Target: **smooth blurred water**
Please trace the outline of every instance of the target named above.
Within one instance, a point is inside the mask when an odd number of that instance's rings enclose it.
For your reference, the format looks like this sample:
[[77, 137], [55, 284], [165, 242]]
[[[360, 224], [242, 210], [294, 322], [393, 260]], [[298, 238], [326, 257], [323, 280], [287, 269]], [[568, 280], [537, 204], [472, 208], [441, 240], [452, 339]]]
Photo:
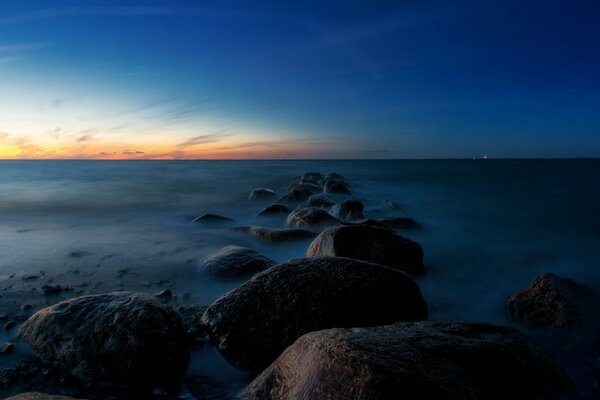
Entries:
[[[418, 280], [430, 307], [431, 319], [473, 320], [521, 326], [508, 320], [505, 313], [505, 297], [522, 288], [541, 273], [551, 272], [570, 277], [600, 292], [600, 160], [413, 160], [409, 161], [0, 161], [0, 286], [6, 292], [30, 291], [32, 283], [18, 277], [42, 272], [40, 280], [73, 285], [88, 293], [118, 290], [138, 290], [155, 292], [167, 286], [190, 303], [208, 303], [241, 282], [221, 281], [202, 274], [201, 260], [213, 250], [231, 243], [254, 248], [277, 261], [303, 256], [309, 241], [270, 247], [224, 229], [204, 228], [189, 222], [197, 215], [207, 212], [219, 213], [233, 218], [239, 223], [257, 223], [253, 217], [264, 205], [247, 201], [248, 192], [255, 187], [271, 187], [282, 196], [292, 179], [306, 171], [337, 172], [347, 177], [355, 194], [363, 199], [372, 216], [412, 216], [424, 225], [424, 230], [402, 232], [423, 245], [429, 274]], [[592, 384], [589, 367], [566, 365], [586, 392]], [[401, 212], [385, 209], [384, 199], [394, 200], [404, 206]]]

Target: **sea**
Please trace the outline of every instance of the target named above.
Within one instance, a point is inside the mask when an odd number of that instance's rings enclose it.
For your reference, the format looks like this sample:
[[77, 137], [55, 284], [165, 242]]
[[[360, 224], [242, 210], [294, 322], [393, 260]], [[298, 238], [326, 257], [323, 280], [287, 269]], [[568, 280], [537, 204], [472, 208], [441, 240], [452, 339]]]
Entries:
[[[591, 398], [600, 394], [600, 336], [585, 333], [565, 338], [544, 329], [533, 329], [509, 318], [506, 309], [506, 297], [528, 286], [538, 276], [549, 271], [573, 279], [600, 294], [600, 160], [589, 159], [469, 160], [395, 160], [141, 161], [39, 160], [0, 161], [0, 306], [10, 310], [28, 303], [33, 311], [56, 300], [37, 295], [42, 284], [62, 284], [75, 289], [60, 296], [130, 290], [154, 293], [170, 288], [177, 304], [208, 304], [244, 281], [209, 277], [203, 270], [203, 258], [230, 243], [252, 248], [279, 262], [304, 256], [310, 240], [269, 246], [222, 227], [207, 227], [191, 222], [197, 216], [209, 212], [233, 218], [237, 224], [281, 226], [282, 221], [259, 221], [254, 216], [266, 204], [247, 200], [250, 190], [262, 187], [272, 188], [281, 196], [287, 192], [288, 185], [305, 172], [338, 173], [346, 177], [355, 196], [362, 200], [370, 217], [403, 216], [415, 218], [424, 228], [399, 232], [423, 245], [427, 274], [416, 279], [430, 308], [430, 320], [466, 320], [513, 326], [539, 341], [564, 367], [577, 384], [580, 393]], [[207, 375], [236, 391], [253, 378], [230, 365], [214, 348], [205, 346], [193, 352], [188, 374]], [[0, 355], [0, 364], [11, 365], [21, 358], [33, 356], [23, 344], [18, 344], [11, 357]], [[0, 343], [15, 340], [15, 329], [0, 332]], [[387, 207], [386, 200], [400, 204], [399, 210]]]

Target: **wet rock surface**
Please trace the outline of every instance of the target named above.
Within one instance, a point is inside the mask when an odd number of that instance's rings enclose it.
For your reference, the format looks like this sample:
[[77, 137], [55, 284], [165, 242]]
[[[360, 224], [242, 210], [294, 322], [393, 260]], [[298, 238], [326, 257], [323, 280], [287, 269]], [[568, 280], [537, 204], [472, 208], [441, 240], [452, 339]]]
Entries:
[[294, 205], [303, 202], [309, 198], [313, 193], [312, 191], [304, 189], [293, 189], [288, 193], [281, 198], [280, 198], [278, 202], [281, 203]]
[[425, 272], [423, 261], [423, 250], [419, 244], [401, 236], [389, 229], [370, 225], [357, 224], [340, 226], [327, 229], [317, 236], [310, 245], [306, 253], [307, 257], [325, 256], [338, 257], [347, 257], [382, 264], [402, 271], [412, 275], [417, 275]]
[[406, 320], [418, 320], [427, 317], [427, 307], [417, 284], [404, 273], [383, 266], [345, 258], [319, 257], [315, 258], [293, 260], [273, 267], [257, 275], [236, 289], [221, 297], [206, 310], [202, 320], [212, 340], [224, 356], [236, 365], [254, 370], [263, 368], [276, 358], [285, 348], [304, 333], [330, 327], [371, 326]]
[[289, 228], [269, 228], [250, 225], [245, 225], [241, 226], [237, 226], [230, 229], [235, 232], [245, 233], [262, 242], [271, 244], [284, 243], [299, 240], [304, 240], [315, 237], [315, 233], [307, 229]]
[[243, 247], [230, 245], [225, 247], [214, 253], [204, 260], [204, 265], [206, 272], [214, 276], [225, 277], [233, 277], [249, 275], [259, 272], [274, 265], [273, 261], [254, 250]]
[[282, 216], [287, 216], [290, 212], [291, 211], [287, 206], [282, 204], [277, 203], [266, 207], [257, 213], [256, 217], [261, 217]]
[[325, 182], [324, 189], [324, 193], [337, 194], [346, 194], [351, 195], [351, 191], [345, 183], [341, 181], [329, 180]]
[[331, 215], [343, 221], [350, 221], [363, 219], [365, 218], [364, 211], [364, 207], [363, 203], [357, 200], [344, 200], [333, 205], [330, 211]]
[[452, 322], [408, 322], [378, 327], [347, 329], [329, 329], [306, 334], [296, 341], [245, 389], [242, 395], [243, 399], [269, 399], [274, 400], [294, 398], [303, 399], [453, 399], [458, 400], [501, 399], [557, 399], [575, 395], [574, 386], [566, 374], [540, 346], [515, 329], [483, 324]]
[[252, 190], [249, 194], [248, 199], [251, 200], [267, 200], [276, 198], [276, 193], [272, 189], [266, 188], [259, 188]]
[[302, 228], [314, 230], [319, 230], [325, 227], [339, 224], [339, 220], [322, 209], [314, 207], [307, 208], [300, 208], [290, 213], [286, 220], [286, 226], [289, 227]]
[[108, 294], [83, 296], [63, 301], [39, 311], [30, 317], [20, 328], [19, 335], [40, 357], [84, 379], [110, 383], [126, 383], [132, 385], [168, 385], [177, 384], [186, 368], [188, 360], [188, 344], [180, 316], [163, 304], [153, 295], [130, 292], [117, 292]]
[[582, 327], [586, 324], [585, 318], [591, 311], [591, 298], [587, 288], [568, 278], [563, 278], [551, 273], [547, 273], [534, 280], [529, 287], [520, 292], [509, 297], [508, 302], [508, 309], [511, 316], [528, 324], [534, 326], [559, 328]]
[[233, 219], [219, 215], [210, 213], [206, 213], [199, 216], [191, 222], [209, 225], [214, 224], [214, 225], [221, 224], [230, 223], [234, 221]]

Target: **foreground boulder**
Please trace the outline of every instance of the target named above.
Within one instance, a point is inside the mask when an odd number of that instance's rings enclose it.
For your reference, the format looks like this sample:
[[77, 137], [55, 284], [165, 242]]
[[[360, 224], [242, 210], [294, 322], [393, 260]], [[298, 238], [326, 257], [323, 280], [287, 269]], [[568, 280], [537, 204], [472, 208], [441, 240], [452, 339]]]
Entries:
[[399, 321], [424, 319], [427, 315], [427, 306], [416, 283], [405, 274], [387, 267], [345, 258], [324, 257], [293, 260], [273, 267], [256, 275], [241, 286], [220, 298], [207, 309], [202, 319], [211, 338], [225, 357], [238, 366], [255, 370], [263, 369], [300, 336], [308, 332], [331, 327], [347, 327], [380, 325]]
[[423, 250], [419, 244], [409, 239], [403, 237], [388, 228], [362, 224], [340, 226], [326, 229], [313, 240], [306, 253], [307, 257], [323, 256], [346, 257], [382, 264], [402, 271], [412, 275], [417, 275], [425, 272], [423, 261]]
[[351, 194], [351, 192], [347, 185], [343, 182], [341, 181], [327, 180], [324, 186], [324, 193], [337, 194]]
[[315, 237], [315, 233], [307, 229], [289, 228], [282, 229], [270, 228], [248, 225], [244, 225], [231, 228], [232, 231], [245, 233], [262, 242], [274, 244], [278, 243], [282, 243], [299, 240], [304, 240]]
[[580, 327], [584, 326], [584, 316], [590, 308], [590, 300], [587, 288], [568, 278], [563, 278], [551, 273], [547, 273], [538, 278], [526, 289], [508, 298], [508, 311], [513, 318], [521, 320], [530, 325], [559, 328]]
[[39, 311], [30, 317], [21, 327], [19, 335], [42, 358], [59, 366], [84, 379], [118, 384], [149, 385], [154, 386], [176, 384], [184, 373], [188, 360], [188, 351], [184, 329], [180, 316], [163, 304], [154, 296], [142, 293], [124, 292], [83, 296], [63, 301]]
[[286, 226], [293, 227], [311, 229], [319, 230], [325, 227], [339, 224], [339, 220], [320, 208], [311, 207], [309, 208], [301, 208], [290, 213], [286, 220]]
[[191, 222], [209, 225], [214, 224], [220, 224], [233, 222], [234, 220], [230, 218], [215, 214], [210, 213], [206, 213], [199, 216]]
[[365, 218], [364, 212], [364, 207], [363, 203], [357, 200], [345, 200], [334, 204], [330, 211], [331, 215], [341, 220], [345, 221], [349, 221], [363, 219]]
[[576, 394], [573, 385], [565, 373], [541, 347], [516, 330], [498, 326], [469, 323], [408, 322], [385, 326], [349, 329], [329, 329], [303, 335], [245, 389], [242, 395], [243, 399], [346, 399], [350, 400], [393, 399], [419, 400], [426, 399], [476, 400], [485, 399], [557, 399]]
[[287, 215], [289, 214], [290, 210], [288, 207], [282, 204], [277, 203], [266, 207], [264, 209], [257, 213], [256, 217], [267, 217]]
[[251, 191], [248, 197], [249, 200], [265, 200], [272, 199], [276, 197], [276, 193], [271, 189], [267, 188], [259, 188]]
[[28, 393], [23, 393], [13, 396], [7, 398], [4, 400], [82, 400], [71, 397], [57, 395], [54, 395], [36, 392], [26, 392]]
[[231, 245], [221, 249], [207, 258], [204, 262], [204, 266], [207, 272], [212, 275], [222, 277], [234, 277], [247, 275], [251, 275], [264, 270], [274, 265], [273, 261], [252, 249]]

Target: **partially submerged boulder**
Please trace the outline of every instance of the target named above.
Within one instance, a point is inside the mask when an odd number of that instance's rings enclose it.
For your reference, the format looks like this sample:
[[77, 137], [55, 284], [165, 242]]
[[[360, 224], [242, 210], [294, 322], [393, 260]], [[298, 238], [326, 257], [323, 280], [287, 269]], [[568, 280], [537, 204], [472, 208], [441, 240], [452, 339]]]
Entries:
[[286, 226], [293, 227], [319, 230], [326, 227], [338, 224], [339, 220], [320, 208], [310, 207], [308, 208], [301, 208], [290, 213], [286, 220]]
[[219, 224], [230, 223], [234, 221], [233, 219], [216, 214], [208, 213], [206, 213], [199, 216], [191, 222], [209, 225], [214, 225]]
[[276, 193], [272, 189], [266, 188], [258, 188], [251, 191], [248, 197], [249, 200], [267, 200], [276, 198]]
[[315, 237], [315, 233], [307, 229], [291, 228], [278, 229], [274, 228], [268, 228], [250, 225], [243, 225], [231, 228], [232, 231], [245, 233], [260, 241], [273, 244], [299, 240], [304, 240]]
[[238, 366], [255, 370], [263, 368], [276, 358], [284, 349], [304, 333], [331, 327], [371, 326], [407, 320], [419, 320], [427, 317], [427, 306], [416, 283], [404, 273], [379, 265], [346, 258], [320, 257], [322, 258], [299, 259], [280, 264], [256, 275], [236, 289], [224, 295], [209, 307], [202, 318], [211, 338], [225, 357]]
[[332, 173], [328, 173], [325, 177], [325, 180], [332, 180], [343, 181], [346, 179], [341, 175], [337, 173], [333, 172]]
[[246, 399], [346, 399], [351, 400], [394, 399], [418, 400], [425, 399], [477, 400], [484, 399], [557, 399], [575, 395], [574, 385], [559, 365], [537, 344], [515, 329], [476, 323], [407, 322], [384, 326], [348, 329], [330, 329], [309, 333], [301, 337], [282, 354], [243, 391], [241, 398]]
[[326, 229], [313, 240], [308, 249], [306, 255], [308, 257], [322, 256], [347, 257], [382, 264], [402, 271], [412, 275], [417, 275], [425, 272], [423, 261], [423, 250], [419, 244], [398, 234], [387, 228], [363, 224], [338, 226]]
[[5, 400], [83, 400], [81, 399], [76, 399], [72, 397], [57, 395], [35, 392], [28, 392], [22, 393], [17, 395], [6, 398]]
[[276, 203], [266, 207], [259, 212], [258, 212], [256, 216], [259, 217], [266, 217], [288, 215], [290, 211], [290, 209], [286, 206], [282, 204]]
[[280, 198], [278, 202], [286, 204], [297, 204], [302, 202], [309, 198], [313, 194], [311, 191], [304, 189], [293, 189], [287, 194]]
[[321, 173], [317, 172], [306, 172], [308, 173], [304, 173], [300, 180], [301, 183], [311, 183], [318, 184], [322, 182], [323, 181], [323, 177]]
[[43, 359], [68, 370], [73, 374], [84, 379], [118, 384], [147, 385], [157, 386], [176, 384], [186, 370], [189, 355], [185, 332], [180, 316], [152, 295], [130, 292], [116, 292], [107, 294], [91, 295], [69, 299], [43, 309], [33, 315], [21, 326], [19, 335]]
[[322, 192], [322, 186], [312, 183], [308, 183], [304, 182], [306, 183], [300, 183], [291, 187], [290, 189], [291, 191], [296, 190], [304, 190], [309, 191], [312, 193], [318, 193]]
[[248, 248], [231, 245], [223, 248], [209, 256], [204, 262], [204, 266], [207, 272], [212, 275], [222, 277], [236, 277], [240, 276], [251, 275], [264, 270], [274, 265], [273, 261], [254, 250]]
[[559, 328], [576, 327], [583, 327], [585, 314], [590, 311], [590, 295], [587, 288], [568, 278], [563, 278], [551, 273], [547, 273], [536, 279], [528, 288], [508, 298], [508, 309], [511, 316], [524, 322], [529, 325]]
[[358, 200], [351, 200], [347, 200], [341, 201], [333, 205], [330, 211], [331, 215], [342, 221], [346, 221], [359, 220], [365, 218], [364, 212], [364, 207], [363, 203]]
[[422, 227], [417, 221], [412, 218], [406, 217], [385, 217], [387, 218], [382, 218], [378, 220], [381, 223], [386, 226], [397, 229], [418, 229]]
[[351, 194], [351, 192], [347, 185], [343, 182], [341, 181], [329, 180], [325, 182], [324, 189], [324, 193], [339, 194]]
[[350, 197], [347, 195], [338, 195], [334, 194], [318, 193], [320, 194], [315, 194], [309, 197], [306, 202], [307, 206], [312, 207], [326, 208], [327, 209], [331, 207], [336, 203], [342, 201], [346, 200]]

